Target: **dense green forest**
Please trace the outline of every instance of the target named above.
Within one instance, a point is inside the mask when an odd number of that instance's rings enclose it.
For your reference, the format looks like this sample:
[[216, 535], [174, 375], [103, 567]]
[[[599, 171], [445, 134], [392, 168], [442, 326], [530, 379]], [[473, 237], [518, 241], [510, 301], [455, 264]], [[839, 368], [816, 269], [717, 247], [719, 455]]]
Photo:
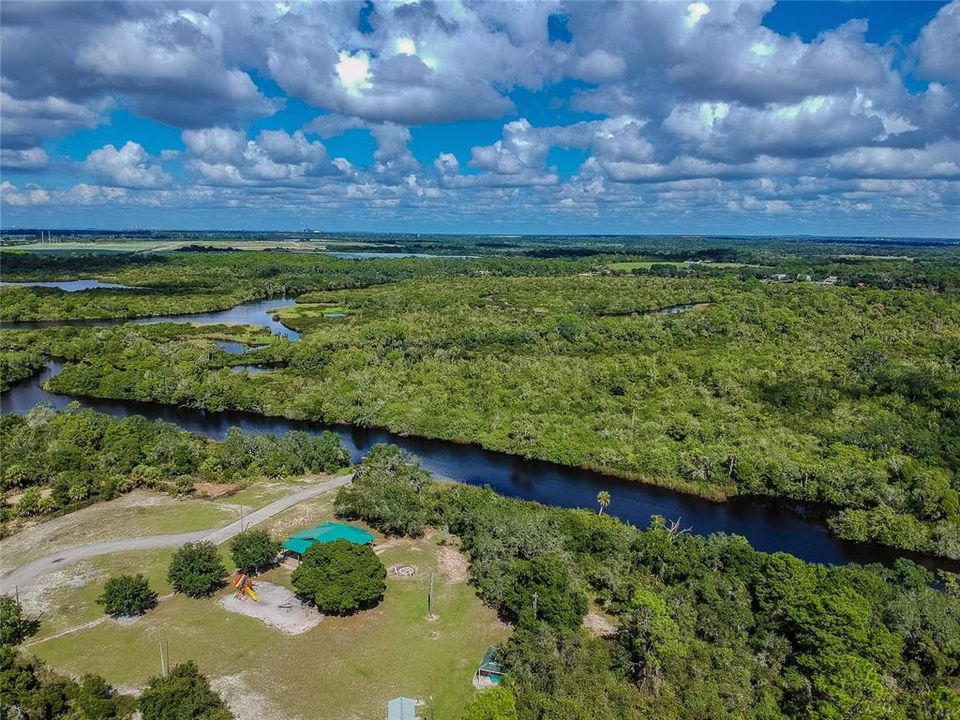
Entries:
[[816, 280], [834, 276], [840, 284], [854, 286], [863, 283], [882, 288], [922, 288], [943, 292], [960, 290], [960, 265], [954, 248], [938, 246], [866, 246], [854, 244], [689, 238], [642, 239], [609, 237], [496, 239], [468, 236], [427, 238], [393, 238], [381, 244], [367, 242], [353, 250], [460, 253], [464, 256], [373, 258], [359, 262], [315, 252], [177, 252], [142, 254], [48, 254], [6, 250], [0, 256], [5, 281], [66, 280], [81, 277], [128, 285], [130, 289], [100, 289], [77, 294], [46, 288], [0, 287], [0, 322], [135, 317], [225, 309], [241, 302], [309, 291], [367, 287], [395, 281], [428, 277], [569, 275], [579, 273], [611, 273], [618, 263], [641, 261], [637, 274], [690, 277], [768, 278], [775, 275], [808, 276]]
[[[584, 467], [711, 497], [770, 495], [826, 503], [835, 533], [960, 559], [960, 258], [950, 248], [672, 239], [636, 244], [616, 237], [533, 242], [473, 238], [449, 247], [478, 258], [342, 260], [308, 252], [206, 252], [61, 257], [2, 253], [5, 280], [93, 277], [137, 288], [76, 292], [0, 287], [0, 382], [8, 384], [34, 373], [49, 357], [66, 363], [47, 388], [62, 393], [381, 427]], [[960, 712], [960, 578], [900, 560], [892, 567], [819, 567], [784, 554], [760, 554], [739, 536], [694, 536], [658, 516], [643, 530], [603, 515], [505, 499], [483, 488], [435, 483], [410, 456], [378, 445], [335, 499], [338, 514], [367, 522], [384, 533], [418, 535], [431, 526], [469, 555], [472, 583], [515, 631], [501, 651], [507, 675], [497, 698], [523, 718], [773, 718], [957, 719]], [[336, 435], [251, 436], [235, 431], [215, 442], [142, 418], [115, 419], [75, 408], [58, 414], [42, 407], [23, 417], [4, 415], [0, 427], [6, 520], [72, 509], [143, 483], [182, 492], [198, 480], [229, 481], [333, 469], [349, 461]], [[303, 333], [297, 342], [252, 327], [124, 324], [16, 329], [9, 320], [116, 318], [216, 309], [285, 293], [297, 295], [297, 305], [280, 311], [282, 322]], [[1, 674], [45, 693], [45, 672], [8, 651]], [[52, 677], [52, 700], [68, 708], [80, 691]], [[235, 340], [253, 348], [241, 355], [224, 351], [216, 340]], [[426, 252], [433, 239], [409, 239], [396, 247]], [[241, 363], [271, 368], [257, 375], [232, 372]]]
[[296, 431], [280, 436], [246, 434], [232, 427], [223, 441], [214, 441], [179, 429], [173, 424], [149, 421], [138, 415], [120, 419], [78, 408], [58, 413], [40, 406], [25, 417], [6, 413], [0, 420], [0, 452], [3, 456], [2, 488], [7, 500], [0, 516], [6, 533], [10, 521], [73, 510], [98, 500], [108, 500], [141, 485], [181, 493], [191, 492], [194, 482], [243, 482], [266, 477], [281, 477], [336, 470], [349, 464], [349, 454], [336, 434], [327, 432], [316, 435]]
[[[0, 288], [0, 315], [14, 319], [128, 316], [206, 309], [287, 292], [299, 294], [297, 306], [280, 311], [281, 320], [304, 334], [295, 342], [250, 328], [178, 325], [44, 328], [0, 331], [0, 382], [26, 377], [49, 355], [70, 361], [48, 388], [62, 393], [165, 403], [216, 411], [232, 408], [293, 418], [383, 427], [398, 432], [477, 443], [487, 448], [594, 469], [719, 499], [735, 494], [771, 495], [821, 502], [836, 508], [830, 526], [841, 535], [960, 559], [960, 426], [958, 420], [960, 345], [960, 259], [951, 248], [661, 239], [641, 246], [616, 238], [533, 242], [522, 252], [471, 258], [343, 260], [312, 252], [208, 252], [66, 257], [3, 253], [5, 278], [94, 277], [140, 288], [73, 293], [37, 288]], [[243, 355], [224, 352], [212, 343], [217, 338], [245, 342], [256, 347]], [[272, 368], [254, 376], [230, 371], [243, 363]], [[463, 239], [466, 251], [484, 249]]]
[[[893, 568], [846, 566], [832, 569], [804, 563], [788, 555], [756, 553], [741, 537], [716, 535], [705, 538], [679, 532], [658, 517], [643, 531], [611, 517], [501, 498], [486, 489], [434, 483], [412, 458], [392, 446], [377, 446], [365, 458], [353, 484], [338, 491], [337, 512], [365, 520], [382, 531], [420, 533], [428, 523], [457, 537], [471, 561], [471, 578], [483, 598], [516, 627], [501, 656], [507, 670], [503, 686], [515, 696], [519, 719], [576, 718], [587, 720], [646, 718], [859, 718], [863, 720], [960, 717], [960, 695], [955, 691], [960, 660], [960, 596], [953, 576], [951, 594], [933, 589], [931, 573], [904, 559]], [[606, 615], [614, 630], [598, 635], [580, 624], [591, 602]]]

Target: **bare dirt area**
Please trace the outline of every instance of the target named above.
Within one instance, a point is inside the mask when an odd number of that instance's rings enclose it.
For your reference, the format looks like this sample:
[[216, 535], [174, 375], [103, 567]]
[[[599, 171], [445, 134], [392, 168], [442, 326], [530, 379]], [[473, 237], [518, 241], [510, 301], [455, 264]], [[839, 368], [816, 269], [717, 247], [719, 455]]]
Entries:
[[265, 527], [277, 537], [287, 537], [294, 532], [315, 525], [322, 520], [333, 516], [333, 497], [336, 493], [331, 493], [327, 495], [322, 495], [307, 501], [303, 502], [272, 519]]
[[583, 626], [596, 635], [600, 637], [609, 637], [617, 634], [617, 628], [613, 621], [601, 611], [597, 608], [591, 607], [583, 621]]
[[[16, 589], [21, 603], [25, 610], [31, 613], [47, 613], [53, 605], [55, 596], [66, 590], [76, 590], [90, 583], [104, 579], [104, 574], [90, 562], [82, 562], [76, 565], [46, 575], [28, 587]], [[9, 592], [13, 593], [16, 588], [9, 588]]]
[[193, 489], [197, 496], [214, 499], [229, 496], [241, 490], [244, 486], [237, 483], [220, 483], [194, 482]]
[[317, 610], [301, 602], [292, 591], [286, 588], [266, 582], [259, 582], [255, 587], [258, 598], [256, 602], [248, 597], [238, 598], [232, 592], [220, 600], [220, 605], [230, 611], [258, 619], [266, 625], [291, 635], [297, 635], [307, 631], [319, 624], [324, 617]]
[[455, 547], [448, 545], [438, 547], [437, 560], [439, 568], [447, 575], [451, 582], [458, 583], [465, 583], [469, 576], [469, 563], [464, 555]]
[[244, 680], [245, 673], [238, 675], [229, 675], [211, 679], [210, 684], [213, 690], [222, 697], [237, 720], [261, 720], [268, 718], [279, 720], [286, 717], [272, 701], [264, 695], [250, 688]]

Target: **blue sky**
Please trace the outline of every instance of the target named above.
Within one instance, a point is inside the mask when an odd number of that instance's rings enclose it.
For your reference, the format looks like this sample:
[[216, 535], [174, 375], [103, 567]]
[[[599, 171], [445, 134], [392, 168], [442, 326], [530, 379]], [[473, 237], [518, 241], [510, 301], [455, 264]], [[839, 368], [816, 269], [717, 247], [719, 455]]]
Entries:
[[2, 51], [2, 227], [215, 228], [463, 232], [836, 234], [957, 236], [960, 204], [960, 2], [573, 2], [491, 3], [360, 1], [333, 3], [4, 3], [0, 12]]

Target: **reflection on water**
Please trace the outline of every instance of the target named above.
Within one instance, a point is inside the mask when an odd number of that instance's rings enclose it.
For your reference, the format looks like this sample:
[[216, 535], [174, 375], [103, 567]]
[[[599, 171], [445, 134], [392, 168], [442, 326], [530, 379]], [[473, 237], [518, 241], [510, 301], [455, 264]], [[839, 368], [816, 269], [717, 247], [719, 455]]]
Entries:
[[281, 298], [241, 304], [226, 310], [198, 313], [158, 316], [129, 319], [39, 321], [4, 323], [6, 329], [36, 329], [53, 326], [104, 327], [126, 323], [138, 324], [173, 323], [188, 323], [202, 325], [223, 324], [265, 326], [274, 334], [284, 336], [291, 340], [298, 340], [301, 334], [289, 328], [273, 318], [274, 313], [281, 308], [293, 306], [296, 301], [292, 298]]

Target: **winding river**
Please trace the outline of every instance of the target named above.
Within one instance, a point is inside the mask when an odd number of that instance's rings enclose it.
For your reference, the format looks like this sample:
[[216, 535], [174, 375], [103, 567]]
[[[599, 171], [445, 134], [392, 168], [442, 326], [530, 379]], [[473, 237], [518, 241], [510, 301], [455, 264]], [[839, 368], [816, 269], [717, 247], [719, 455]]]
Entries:
[[[765, 498], [737, 497], [722, 503], [576, 468], [485, 450], [473, 445], [393, 434], [387, 431], [342, 425], [331, 426], [241, 412], [211, 413], [199, 410], [132, 401], [66, 397], [48, 392], [41, 386], [62, 369], [62, 363], [52, 361], [43, 371], [0, 395], [2, 412], [25, 413], [41, 402], [62, 409], [72, 402], [118, 417], [135, 414], [170, 422], [190, 431], [220, 439], [232, 425], [249, 432], [278, 434], [293, 430], [338, 432], [356, 462], [376, 443], [391, 442], [419, 456], [425, 468], [441, 478], [477, 485], [488, 485], [499, 494], [565, 507], [596, 508], [596, 494], [604, 489], [613, 495], [609, 513], [643, 528], [654, 513], [679, 522], [697, 534], [720, 532], [743, 535], [757, 549], [768, 552], [783, 551], [812, 562], [832, 564], [877, 562], [889, 564], [899, 557], [909, 557], [930, 568], [940, 568], [960, 572], [960, 562], [923, 556], [880, 546], [846, 541], [832, 536], [824, 525], [825, 510], [812, 504]], [[271, 318], [271, 311], [293, 304], [292, 298], [243, 304], [225, 311], [180, 316], [137, 319], [134, 323], [176, 321], [202, 324], [225, 323], [258, 324], [295, 340], [300, 336]], [[50, 323], [16, 323], [6, 327], [39, 327]], [[86, 325], [103, 326], [124, 321], [84, 321]]]

